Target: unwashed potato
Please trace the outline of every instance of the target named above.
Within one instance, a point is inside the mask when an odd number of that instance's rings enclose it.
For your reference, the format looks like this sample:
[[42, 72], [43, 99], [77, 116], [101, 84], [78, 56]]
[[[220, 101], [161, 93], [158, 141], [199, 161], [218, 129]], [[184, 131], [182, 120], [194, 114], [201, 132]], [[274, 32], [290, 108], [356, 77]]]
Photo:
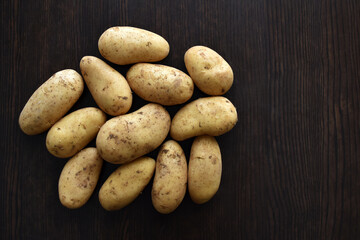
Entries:
[[99, 200], [103, 208], [109, 211], [114, 210], [118, 210], [126, 206], [135, 200], [137, 197], [143, 190], [152, 178], [154, 172], [155, 166], [155, 160], [151, 158], [147, 157], [142, 157], [134, 161], [121, 166], [115, 171], [110, 175], [101, 188], [99, 194]]
[[89, 89], [93, 97], [97, 104], [102, 110], [108, 114], [113, 116], [117, 116], [126, 113], [130, 108], [132, 104], [132, 94], [129, 85], [124, 77], [118, 72], [100, 59], [92, 56], [84, 56], [80, 62], [80, 67], [82, 74]]
[[159, 104], [150, 103], [132, 113], [116, 117], [109, 120], [102, 126], [97, 136], [96, 145], [99, 152], [103, 159], [111, 163], [118, 164], [129, 162], [152, 151], [159, 146], [160, 146], [168, 134], [170, 127], [170, 117], [168, 112]]
[[184, 197], [186, 192], [187, 176], [187, 164], [184, 152], [180, 145], [176, 141], [170, 140], [163, 144], [159, 152], [156, 163], [156, 170], [152, 190], [152, 202], [155, 209], [159, 212], [165, 214], [171, 213], [179, 206], [182, 201]]
[[35, 91], [24, 107], [19, 118], [19, 125], [23, 132], [29, 135], [34, 135], [42, 133], [48, 129], [57, 121], [66, 114], [79, 98], [83, 92], [84, 86], [81, 75], [74, 70], [70, 69], [65, 69], [54, 74]]
[[170, 132], [171, 137], [176, 140], [181, 141], [196, 136], [204, 135], [217, 136], [221, 135], [231, 130], [235, 125], [237, 121], [237, 111], [233, 104], [225, 97], [207, 97], [198, 99], [186, 105], [176, 113], [172, 121]]
[[73, 209], [78, 208], [84, 205], [88, 200], [92, 194], [96, 186], [100, 173], [102, 167], [103, 161], [95, 148], [86, 148], [81, 151], [69, 160], [64, 167], [61, 173], [58, 184], [59, 198], [61, 202], [65, 207]]
[[184, 59], [187, 70], [189, 74], [198, 88], [205, 93], [211, 95], [223, 95], [229, 90], [232, 85], [233, 81], [233, 72], [230, 66], [218, 53], [211, 49], [207, 47], [203, 46], [194, 46], [188, 50], [185, 54]]
[[147, 101], [154, 102], [167, 106], [181, 104], [190, 99], [193, 93], [194, 87], [192, 79], [185, 73], [175, 68], [159, 64], [139, 63], [131, 67], [127, 73], [126, 77], [132, 90], [139, 96]]
[[88, 107], [73, 112], [63, 118], [56, 123], [49, 131], [46, 138], [46, 146], [49, 152], [53, 155], [60, 158], [67, 158], [72, 156], [85, 147], [91, 140], [95, 138], [100, 128], [106, 121], [106, 116], [100, 109], [92, 107]]
[[218, 144], [215, 138], [210, 136], [203, 136], [196, 137], [192, 145], [191, 150], [189, 162], [188, 173], [188, 187], [189, 193], [191, 198], [195, 203], [200, 204], [204, 203], [210, 200], [215, 194], [218, 191], [221, 179], [222, 167], [221, 152]]
[[149, 31], [138, 28], [125, 26], [116, 26], [108, 29], [99, 37], [98, 46], [99, 50], [102, 56], [109, 61], [119, 65], [124, 65], [141, 62], [155, 62], [163, 59], [169, 54], [169, 43], [161, 36]]

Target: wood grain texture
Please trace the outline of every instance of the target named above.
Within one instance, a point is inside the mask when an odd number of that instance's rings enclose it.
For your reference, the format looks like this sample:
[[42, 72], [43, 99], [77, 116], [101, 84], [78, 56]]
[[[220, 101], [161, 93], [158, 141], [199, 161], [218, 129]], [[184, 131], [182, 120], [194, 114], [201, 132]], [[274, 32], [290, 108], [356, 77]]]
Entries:
[[[1, 20], [1, 78], [0, 173], [0, 239], [7, 239], [357, 239], [360, 235], [360, 29], [360, 1], [354, 0], [291, 1], [281, 0], [242, 0], [128, 1], [87, 1], [53, 0], [35, 1], [14, 0], [0, 2]], [[36, 89], [55, 72], [67, 68], [73, 68], [79, 72], [79, 60], [86, 55], [101, 57], [97, 48], [98, 37], [108, 28], [116, 25], [128, 25], [142, 28], [161, 34], [170, 43], [170, 54], [162, 63], [186, 71], [182, 56], [189, 47], [200, 44], [210, 47], [222, 55], [233, 68], [235, 77], [234, 85], [226, 95], [237, 107], [239, 122], [231, 132], [217, 138], [222, 151], [223, 175], [219, 191], [211, 201], [201, 206], [193, 204], [187, 193], [179, 208], [171, 215], [159, 215], [151, 205], [150, 185], [132, 204], [120, 211], [108, 212], [102, 209], [98, 201], [98, 192], [102, 184], [117, 166], [105, 164], [93, 196], [85, 206], [77, 210], [68, 210], [61, 205], [57, 193], [57, 182], [66, 160], [55, 158], [48, 153], [45, 146], [45, 134], [30, 137], [22, 133], [18, 125], [18, 117], [27, 100]], [[72, 110], [96, 105], [87, 88]], [[188, 158], [192, 139], [181, 143]], [[135, 97], [131, 112], [146, 103]], [[129, 66], [111, 66], [125, 74]], [[179, 107], [168, 107], [172, 117]], [[205, 95], [195, 89], [194, 99]], [[157, 150], [149, 155], [156, 157]]]

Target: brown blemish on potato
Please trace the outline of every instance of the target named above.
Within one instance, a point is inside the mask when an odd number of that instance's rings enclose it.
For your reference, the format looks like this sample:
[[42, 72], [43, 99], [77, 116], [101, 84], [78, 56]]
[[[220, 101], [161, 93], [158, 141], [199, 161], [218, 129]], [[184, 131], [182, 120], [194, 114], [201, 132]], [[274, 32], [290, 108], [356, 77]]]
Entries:
[[112, 139], [116, 139], [114, 140], [118, 139], [118, 136], [111, 133], [110, 133], [107, 139], [107, 140]]
[[136, 173], [139, 173], [137, 174], [144, 172], [140, 170], [137, 170]]
[[166, 154], [169, 150], [167, 149], [163, 149], [162, 152]]

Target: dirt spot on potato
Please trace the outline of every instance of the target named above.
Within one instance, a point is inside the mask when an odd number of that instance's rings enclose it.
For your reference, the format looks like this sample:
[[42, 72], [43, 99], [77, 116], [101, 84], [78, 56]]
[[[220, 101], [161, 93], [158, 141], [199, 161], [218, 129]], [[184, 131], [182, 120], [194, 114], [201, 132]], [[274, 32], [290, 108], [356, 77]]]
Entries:
[[111, 133], [110, 133], [107, 139], [107, 140], [112, 139], [116, 139], [114, 140], [118, 139], [118, 136]]

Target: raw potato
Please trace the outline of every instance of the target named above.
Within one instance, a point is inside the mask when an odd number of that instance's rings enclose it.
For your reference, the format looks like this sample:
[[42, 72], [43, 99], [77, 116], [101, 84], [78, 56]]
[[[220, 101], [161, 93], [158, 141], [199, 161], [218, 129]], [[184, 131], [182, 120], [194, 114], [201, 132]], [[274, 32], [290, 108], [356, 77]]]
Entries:
[[81, 75], [71, 69], [67, 69], [58, 72], [53, 75], [36, 90], [25, 105], [19, 117], [19, 125], [23, 132], [29, 135], [34, 135], [42, 133], [48, 129], [57, 121], [66, 114], [79, 98], [83, 92], [84, 86]]
[[188, 50], [185, 54], [184, 59], [187, 70], [189, 74], [198, 88], [205, 93], [211, 95], [223, 95], [229, 90], [232, 85], [233, 81], [233, 73], [232, 69], [228, 63], [216, 52], [208, 47], [202, 46], [194, 46]]
[[117, 170], [113, 172], [105, 182], [101, 188], [99, 194], [99, 200], [103, 208], [109, 211], [114, 210], [118, 210], [126, 206], [135, 200], [137, 197], [143, 190], [152, 178], [154, 172], [155, 166], [155, 160], [151, 158], [147, 157], [142, 157], [132, 162], [122, 165]]
[[61, 173], [59, 180], [58, 186], [59, 194], [59, 198], [62, 204], [66, 207], [72, 209], [78, 208], [84, 205], [88, 200], [92, 194], [96, 186], [100, 173], [102, 167], [103, 161], [95, 148], [86, 148], [81, 151], [69, 160], [64, 167]]
[[200, 204], [204, 203], [210, 200], [216, 193], [218, 191], [221, 179], [222, 167], [221, 152], [218, 144], [215, 138], [210, 136], [200, 136], [195, 139], [192, 145], [189, 162], [188, 175], [188, 185], [189, 193], [191, 198], [195, 203]]
[[105, 123], [106, 119], [106, 115], [99, 109], [92, 107], [87, 107], [89, 108], [84, 108], [71, 113], [60, 120], [50, 129], [47, 135], [46, 140], [46, 146], [49, 152], [53, 155], [60, 158], [67, 158], [72, 156], [85, 147], [91, 140], [95, 138], [101, 126]]
[[156, 170], [154, 179], [153, 183], [152, 194], [152, 201], [153, 205], [158, 212], [165, 214], [171, 213], [179, 206], [182, 201], [184, 197], [186, 192], [187, 174], [187, 165], [185, 155], [180, 145], [176, 141], [170, 140], [163, 144], [159, 152], [156, 163]]
[[149, 31], [134, 27], [120, 26], [115, 27], [111, 27], [104, 32], [99, 39], [98, 44], [99, 50], [102, 56], [109, 61], [119, 65], [124, 65], [141, 62], [155, 62], [163, 59], [169, 54], [169, 43], [161, 36]]
[[169, 114], [161, 105], [150, 103], [132, 113], [116, 117], [109, 120], [101, 127], [96, 140], [96, 145], [99, 152], [103, 159], [111, 163], [118, 164], [122, 164], [131, 161], [152, 151], [159, 146], [160, 146], [168, 134], [171, 120]]
[[175, 68], [159, 64], [139, 63], [131, 67], [126, 77], [132, 90], [139, 96], [147, 101], [154, 102], [167, 106], [181, 104], [189, 100], [193, 93], [194, 87], [192, 79], [185, 73]]
[[170, 134], [173, 139], [180, 141], [196, 136], [204, 135], [219, 136], [231, 130], [235, 125], [237, 121], [237, 111], [233, 104], [225, 97], [209, 97], [198, 99], [186, 105], [177, 112], [172, 121]]
[[89, 56], [84, 56], [80, 62], [80, 67], [82, 74], [89, 89], [94, 99], [98, 105], [102, 110], [108, 114], [113, 116], [117, 116], [128, 112], [132, 104], [132, 95], [130, 87], [126, 80], [122, 75], [100, 59], [95, 57]]

